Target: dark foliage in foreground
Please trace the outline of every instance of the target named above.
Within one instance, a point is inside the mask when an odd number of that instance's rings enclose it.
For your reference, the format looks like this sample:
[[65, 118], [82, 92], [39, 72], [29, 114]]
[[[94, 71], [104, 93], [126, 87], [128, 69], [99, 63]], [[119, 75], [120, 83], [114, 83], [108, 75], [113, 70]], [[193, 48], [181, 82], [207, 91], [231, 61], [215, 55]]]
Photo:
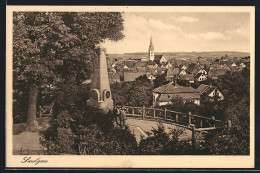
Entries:
[[109, 155], [114, 154], [119, 155], [132, 154], [136, 154], [137, 143], [134, 136], [130, 133], [129, 129], [115, 128], [113, 124], [113, 116], [111, 113], [105, 114], [100, 110], [96, 108], [86, 106], [86, 101], [84, 96], [88, 95], [74, 85], [70, 83], [64, 86], [63, 89], [54, 106], [54, 115], [51, 121], [51, 126], [45, 133], [45, 141], [42, 141], [42, 145], [47, 149], [47, 154], [77, 154], [100, 155], [104, 154]]

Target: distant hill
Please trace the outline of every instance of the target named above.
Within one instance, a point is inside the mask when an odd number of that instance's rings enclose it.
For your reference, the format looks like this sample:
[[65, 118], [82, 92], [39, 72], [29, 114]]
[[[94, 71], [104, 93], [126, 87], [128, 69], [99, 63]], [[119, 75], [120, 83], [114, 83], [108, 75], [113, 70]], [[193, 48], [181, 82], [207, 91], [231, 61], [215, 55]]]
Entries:
[[[195, 58], [199, 57], [199, 56], [203, 58], [221, 58], [221, 57], [226, 55], [229, 57], [235, 57], [240, 58], [248, 56], [250, 56], [250, 53], [248, 52], [242, 52], [224, 51], [213, 51], [211, 52], [157, 52], [154, 54], [163, 54], [169, 60], [174, 58], [177, 59], [188, 59], [192, 60]], [[146, 52], [137, 52], [135, 53], [116, 54], [109, 54], [108, 57], [111, 58], [120, 58], [124, 59], [133, 58], [139, 58], [145, 56], [147, 57], [148, 53]]]

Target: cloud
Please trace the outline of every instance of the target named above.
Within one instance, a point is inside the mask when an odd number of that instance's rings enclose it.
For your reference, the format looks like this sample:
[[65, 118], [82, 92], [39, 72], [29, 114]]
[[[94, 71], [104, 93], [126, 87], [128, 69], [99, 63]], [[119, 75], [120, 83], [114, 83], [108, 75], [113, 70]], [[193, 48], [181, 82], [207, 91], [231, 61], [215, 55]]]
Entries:
[[242, 26], [242, 27], [237, 28], [233, 30], [226, 31], [226, 35], [227, 34], [233, 37], [239, 37], [237, 36], [247, 38], [249, 39], [250, 37], [250, 32], [249, 27]]
[[198, 22], [199, 20], [199, 19], [191, 17], [185, 16], [181, 16], [183, 17], [175, 18], [174, 19], [180, 22], [184, 22], [189, 23]]
[[163, 22], [159, 20], [151, 19], [150, 18], [148, 22], [151, 27], [162, 30], [179, 30], [181, 29], [175, 26], [170, 24], [166, 24]]
[[206, 40], [225, 40], [229, 38], [229, 37], [224, 35], [223, 33], [215, 32], [209, 32], [205, 33], [199, 34], [199, 36]]

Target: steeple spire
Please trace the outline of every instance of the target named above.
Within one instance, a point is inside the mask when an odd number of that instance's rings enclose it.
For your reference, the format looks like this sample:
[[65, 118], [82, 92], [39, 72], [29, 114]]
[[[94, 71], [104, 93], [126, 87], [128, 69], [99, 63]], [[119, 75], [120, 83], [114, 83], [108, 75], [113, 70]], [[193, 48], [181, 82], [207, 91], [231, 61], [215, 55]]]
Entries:
[[150, 36], [150, 42], [148, 54], [149, 61], [154, 61], [154, 47], [152, 41], [152, 36]]
[[149, 51], [154, 51], [154, 47], [152, 41], [152, 36], [150, 36], [150, 40]]

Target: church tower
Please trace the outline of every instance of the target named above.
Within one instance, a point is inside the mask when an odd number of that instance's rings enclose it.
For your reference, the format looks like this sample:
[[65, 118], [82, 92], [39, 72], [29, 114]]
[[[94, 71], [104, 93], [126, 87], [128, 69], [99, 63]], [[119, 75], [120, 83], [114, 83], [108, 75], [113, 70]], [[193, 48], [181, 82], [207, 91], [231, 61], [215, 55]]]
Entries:
[[154, 61], [154, 47], [152, 43], [152, 37], [150, 37], [150, 42], [149, 49], [148, 60], [150, 61]]

